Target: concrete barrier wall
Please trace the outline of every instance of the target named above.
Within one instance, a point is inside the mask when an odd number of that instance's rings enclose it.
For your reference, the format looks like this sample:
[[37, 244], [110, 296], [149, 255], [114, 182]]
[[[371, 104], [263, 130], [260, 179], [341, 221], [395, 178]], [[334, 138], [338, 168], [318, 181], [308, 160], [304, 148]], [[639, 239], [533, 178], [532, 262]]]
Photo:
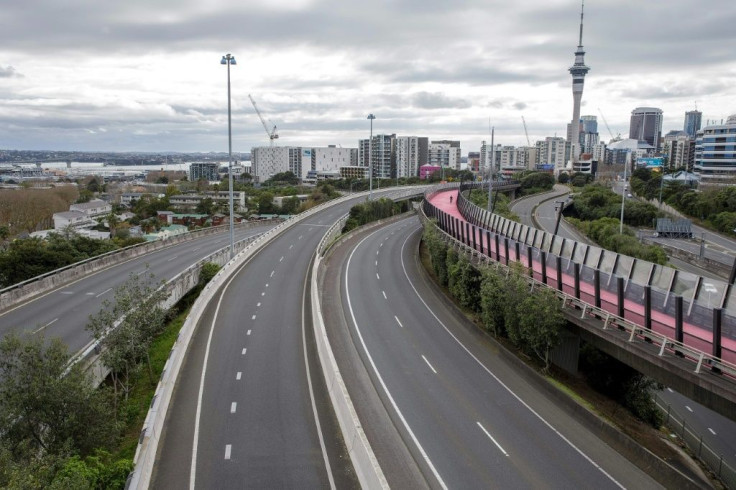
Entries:
[[284, 222], [250, 242], [231, 260], [226, 263], [223, 268], [208, 284], [195, 302], [183, 326], [167, 360], [141, 432], [134, 460], [135, 467], [125, 488], [134, 489], [145, 489], [149, 487], [159, 442], [175, 385], [189, 345], [205, 309], [216, 293], [243, 263], [287, 229], [327, 207], [367, 193], [339, 198], [311, 209]]
[[[219, 226], [217, 227], [207, 228], [161, 240], [131, 246], [76, 263], [71, 265], [28, 280], [13, 286], [6, 288], [0, 292], [0, 312], [8, 309], [35, 296], [69, 283], [95, 272], [151, 252], [200, 237], [229, 231], [229, 226]], [[267, 224], [280, 222], [278, 220], [246, 222], [235, 225], [239, 229], [246, 229]]]

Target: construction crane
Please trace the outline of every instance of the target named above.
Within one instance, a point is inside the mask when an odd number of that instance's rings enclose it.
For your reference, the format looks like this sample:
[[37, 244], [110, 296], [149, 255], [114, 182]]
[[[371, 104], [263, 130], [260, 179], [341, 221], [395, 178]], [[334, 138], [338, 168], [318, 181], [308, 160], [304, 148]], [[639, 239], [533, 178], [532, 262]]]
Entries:
[[523, 115], [521, 116], [525, 133], [528, 146], [530, 147], [533, 145], [531, 145], [528, 133], [526, 122], [524, 117]]
[[620, 133], [618, 136], [614, 137], [610, 127], [607, 121], [600, 108], [598, 108], [599, 113], [600, 113], [603, 120], [611, 138], [612, 143], [613, 142], [622, 140], [621, 139]]
[[274, 140], [279, 138], [277, 131], [277, 127], [274, 125], [272, 130], [269, 130], [268, 125], [265, 120], [257, 106], [256, 102], [250, 94], [248, 96], [262, 124], [264, 129], [269, 137], [270, 142], [270, 146], [273, 146]]

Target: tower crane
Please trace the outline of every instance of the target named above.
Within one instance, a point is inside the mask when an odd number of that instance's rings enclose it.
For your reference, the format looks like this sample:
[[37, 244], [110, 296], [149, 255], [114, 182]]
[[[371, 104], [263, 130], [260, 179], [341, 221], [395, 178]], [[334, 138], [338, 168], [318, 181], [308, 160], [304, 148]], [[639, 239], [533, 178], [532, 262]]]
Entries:
[[603, 120], [611, 138], [611, 141], [620, 141], [621, 139], [620, 133], [617, 137], [614, 137], [609, 125], [607, 121], [600, 108], [598, 108], [599, 113], [600, 113]]
[[527, 142], [528, 146], [530, 147], [533, 145], [531, 145], [528, 133], [526, 122], [524, 117], [523, 115], [521, 116], [522, 120], [524, 129]]
[[268, 125], [265, 120], [257, 106], [256, 102], [250, 94], [248, 96], [269, 138], [270, 142], [270, 146], [273, 146], [274, 140], [279, 138], [277, 131], [277, 127], [274, 125], [272, 130], [269, 130]]

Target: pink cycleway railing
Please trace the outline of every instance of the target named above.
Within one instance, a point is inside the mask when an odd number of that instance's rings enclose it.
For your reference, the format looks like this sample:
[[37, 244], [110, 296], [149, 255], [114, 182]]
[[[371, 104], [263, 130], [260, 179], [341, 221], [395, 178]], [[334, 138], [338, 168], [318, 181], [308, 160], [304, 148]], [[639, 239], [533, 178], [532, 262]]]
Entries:
[[[457, 187], [432, 191], [426, 195], [426, 200], [434, 209], [434, 213], [441, 228], [452, 236], [481, 253], [502, 263], [519, 262], [528, 269], [530, 265], [526, 244], [520, 244], [517, 252], [517, 242], [472, 224], [465, 218], [458, 207], [458, 198], [463, 199]], [[601, 309], [613, 315], [618, 316], [645, 328], [646, 307], [640, 302], [624, 296], [623, 307], [623, 315], [619, 315], [619, 303], [618, 292], [602, 286], [599, 289], [599, 304]], [[699, 325], [695, 322], [697, 315], [689, 315], [688, 319], [682, 319], [682, 343], [697, 350], [714, 355], [712, 325]], [[543, 267], [541, 259], [543, 255], [547, 257], [547, 265], [554, 256], [535, 249], [532, 254], [531, 263], [534, 279], [558, 290], [557, 267], [549, 266]], [[649, 325], [652, 331], [676, 340], [676, 318], [665, 311], [650, 307], [650, 318]], [[720, 342], [720, 360], [736, 364], [736, 340], [730, 336], [721, 334]], [[579, 299], [594, 306], [596, 299], [594, 284], [582, 278], [583, 274], [579, 274]], [[561, 291], [571, 296], [575, 296], [575, 277], [561, 268]], [[572, 262], [565, 257], [562, 261], [569, 269]], [[604, 273], [604, 278], [611, 282], [612, 277]], [[478, 209], [471, 209], [471, 213], [478, 213]]]

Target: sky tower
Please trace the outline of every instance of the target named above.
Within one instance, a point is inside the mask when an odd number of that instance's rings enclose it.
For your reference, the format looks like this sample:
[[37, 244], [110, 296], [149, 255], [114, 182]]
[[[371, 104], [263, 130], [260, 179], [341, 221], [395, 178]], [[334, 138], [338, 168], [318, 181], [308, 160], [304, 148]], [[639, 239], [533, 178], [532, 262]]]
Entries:
[[579, 41], [575, 55], [575, 62], [573, 66], [568, 69], [572, 77], [572, 87], [574, 104], [573, 109], [573, 115], [568, 134], [568, 141], [570, 144], [570, 159], [572, 163], [578, 161], [580, 150], [579, 136], [580, 130], [580, 110], [585, 76], [590, 69], [584, 62], [584, 57], [585, 53], [582, 40], [583, 33], [584, 0], [581, 6]]

